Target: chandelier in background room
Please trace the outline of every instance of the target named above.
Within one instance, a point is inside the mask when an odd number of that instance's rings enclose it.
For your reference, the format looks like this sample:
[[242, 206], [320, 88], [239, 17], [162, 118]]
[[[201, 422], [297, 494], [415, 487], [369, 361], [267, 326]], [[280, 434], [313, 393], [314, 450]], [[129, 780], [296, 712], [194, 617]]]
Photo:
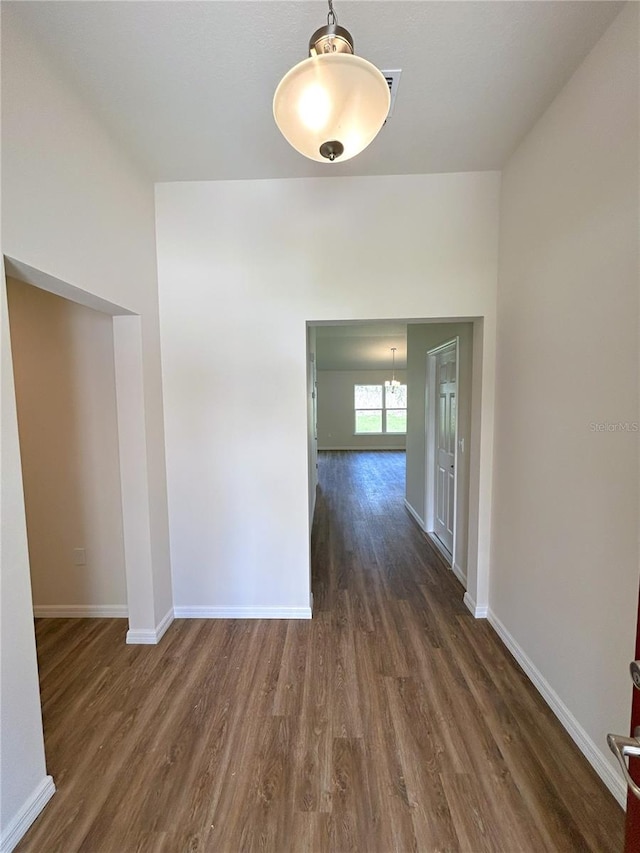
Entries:
[[400, 381], [396, 380], [395, 375], [395, 359], [396, 347], [391, 347], [392, 357], [392, 379], [385, 381], [385, 389], [389, 390], [392, 394], [401, 385]]

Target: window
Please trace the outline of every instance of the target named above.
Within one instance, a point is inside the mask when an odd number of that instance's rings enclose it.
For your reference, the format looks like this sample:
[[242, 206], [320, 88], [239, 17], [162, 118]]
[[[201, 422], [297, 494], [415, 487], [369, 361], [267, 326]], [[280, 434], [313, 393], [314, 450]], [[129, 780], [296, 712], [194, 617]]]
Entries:
[[355, 434], [406, 434], [407, 414], [407, 385], [399, 385], [392, 389], [382, 385], [354, 385]]

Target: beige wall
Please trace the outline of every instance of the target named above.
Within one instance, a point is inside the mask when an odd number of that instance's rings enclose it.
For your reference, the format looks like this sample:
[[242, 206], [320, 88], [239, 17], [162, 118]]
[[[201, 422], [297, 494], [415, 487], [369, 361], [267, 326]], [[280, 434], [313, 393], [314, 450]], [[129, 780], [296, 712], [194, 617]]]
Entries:
[[[318, 374], [318, 449], [404, 449], [406, 442], [404, 435], [354, 435], [354, 384], [382, 384], [390, 378], [389, 371], [361, 370], [342, 370], [336, 371], [320, 370]], [[406, 383], [406, 371], [396, 370], [396, 377], [401, 383]]]
[[406, 500], [419, 519], [425, 522], [426, 504], [426, 412], [427, 354], [430, 350], [459, 337], [458, 388], [458, 438], [464, 440], [464, 451], [458, 450], [458, 470], [456, 504], [456, 529], [454, 563], [457, 575], [466, 581], [467, 574], [469, 507], [469, 483], [471, 444], [471, 420], [473, 325], [469, 323], [436, 323], [430, 324], [409, 324], [407, 331], [407, 376], [410, 412], [407, 436], [407, 465]]
[[511, 158], [503, 174], [499, 277], [495, 464], [490, 615], [578, 741], [623, 801], [625, 791], [606, 745], [607, 731], [628, 732], [631, 695], [628, 662], [633, 658], [638, 591], [638, 432], [600, 430], [598, 424], [638, 423], [638, 5], [628, 4]]
[[[8, 279], [9, 309], [29, 547], [33, 601], [37, 615], [70, 615], [126, 615], [126, 592], [119, 466], [112, 317], [90, 309], [21, 282]], [[86, 566], [76, 566], [73, 551], [78, 547], [86, 550]]]

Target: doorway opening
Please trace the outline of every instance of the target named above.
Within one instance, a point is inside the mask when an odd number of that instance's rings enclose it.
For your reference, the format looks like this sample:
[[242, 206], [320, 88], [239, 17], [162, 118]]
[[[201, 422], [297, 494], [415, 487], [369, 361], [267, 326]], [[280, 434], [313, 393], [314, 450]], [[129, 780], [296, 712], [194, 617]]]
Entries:
[[128, 614], [124, 551], [112, 317], [8, 276], [7, 289], [9, 314], [34, 616], [51, 618], [90, 617], [126, 618]]
[[[488, 453], [487, 440], [481, 440], [481, 425], [483, 421], [484, 322], [482, 318], [442, 319], [411, 318], [406, 320], [378, 321], [362, 320], [307, 322], [308, 358], [314, 369], [308, 369], [309, 477], [309, 507], [311, 528], [317, 483], [317, 452], [322, 449], [333, 451], [352, 449], [357, 441], [356, 426], [355, 380], [340, 363], [340, 357], [349, 347], [348, 337], [358, 341], [362, 355], [368, 350], [364, 340], [368, 334], [377, 332], [379, 345], [385, 324], [394, 323], [406, 328], [406, 348], [402, 350], [400, 379], [407, 387], [407, 426], [404, 441], [406, 468], [404, 506], [425, 534], [435, 534], [436, 501], [440, 501], [440, 537], [433, 540], [465, 590], [464, 602], [476, 617], [486, 616], [486, 606], [476, 605], [478, 597], [484, 598], [486, 581], [485, 546], [488, 531], [485, 527], [486, 482], [491, 464], [481, 466], [481, 456]], [[448, 420], [447, 448], [440, 458], [441, 492], [436, 492], [436, 458], [429, 459], [429, 430], [435, 434], [435, 401], [429, 402], [430, 389], [436, 387], [427, 380], [431, 358], [435, 369], [439, 352], [446, 353], [446, 344], [455, 346], [454, 355], [444, 373], [452, 374], [448, 390], [449, 410], [443, 413]], [[385, 363], [371, 364], [382, 372], [374, 384], [384, 385], [384, 381], [391, 378], [391, 341], [386, 341], [386, 346], [378, 349], [378, 358], [386, 358]], [[371, 404], [378, 427], [384, 418], [384, 403], [382, 398], [377, 408]], [[328, 339], [329, 363], [323, 361], [322, 349]], [[389, 439], [378, 429], [371, 443]], [[322, 410], [328, 396], [332, 410], [328, 418]], [[316, 423], [313, 413], [315, 408], [318, 414]]]
[[[142, 319], [140, 315], [122, 306], [117, 305], [20, 262], [4, 256], [6, 277], [16, 280], [107, 316], [111, 320], [115, 379], [117, 438], [117, 461], [120, 479], [120, 505], [115, 511], [121, 520], [126, 586], [126, 612], [118, 615], [128, 616], [129, 627], [126, 637], [127, 643], [156, 644], [160, 639], [173, 619], [172, 610], [164, 616], [156, 613], [154, 593], [150, 521], [150, 491], [146, 457], [147, 452], [144, 395], [142, 335]], [[85, 550], [85, 555], [71, 553], [71, 559], [86, 560], [89, 556]], [[75, 543], [72, 552], [76, 547], [82, 552], [82, 543]], [[108, 615], [98, 612], [91, 615]]]

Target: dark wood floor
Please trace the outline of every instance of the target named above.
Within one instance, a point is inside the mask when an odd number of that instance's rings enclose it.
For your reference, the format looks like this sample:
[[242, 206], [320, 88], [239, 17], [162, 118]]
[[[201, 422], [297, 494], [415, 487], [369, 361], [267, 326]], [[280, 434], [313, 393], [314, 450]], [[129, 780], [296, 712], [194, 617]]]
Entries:
[[36, 624], [48, 768], [59, 790], [17, 850], [35, 853], [173, 853], [261, 851], [276, 853], [487, 851], [502, 852], [621, 851], [623, 813], [486, 622], [474, 620], [462, 604], [462, 588], [403, 508], [404, 454], [395, 453], [335, 453], [320, 455], [320, 485], [313, 541], [313, 621], [175, 621], [158, 647], [126, 646], [124, 620], [38, 620]]

